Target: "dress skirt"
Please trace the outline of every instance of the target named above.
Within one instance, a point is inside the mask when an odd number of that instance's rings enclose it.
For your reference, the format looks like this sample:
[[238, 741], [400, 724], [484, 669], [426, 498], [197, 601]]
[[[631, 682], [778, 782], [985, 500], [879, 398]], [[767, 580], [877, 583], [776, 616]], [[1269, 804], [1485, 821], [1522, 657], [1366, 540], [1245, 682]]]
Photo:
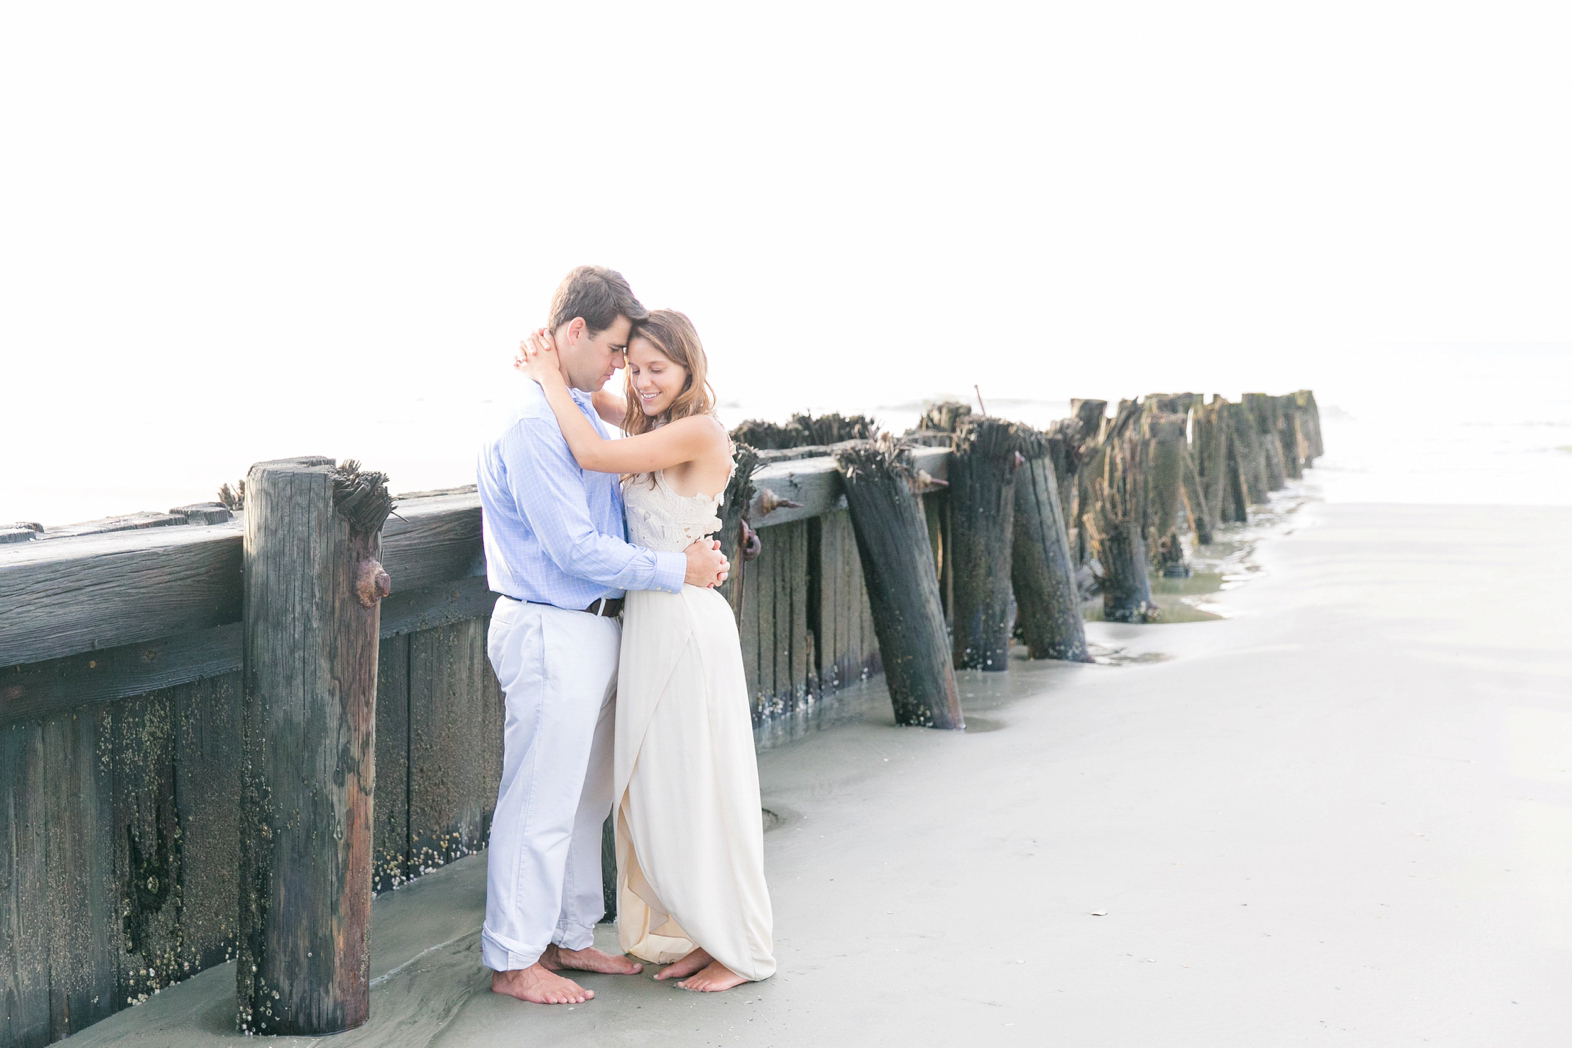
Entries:
[[714, 590], [685, 585], [680, 593], [629, 591], [625, 607], [620, 659], [615, 736], [615, 835], [618, 870], [618, 922], [621, 947], [629, 954], [653, 963], [671, 963], [699, 946], [736, 974], [753, 981], [773, 975], [772, 911], [763, 870], [763, 827], [751, 717], [737, 631], [730, 605]]

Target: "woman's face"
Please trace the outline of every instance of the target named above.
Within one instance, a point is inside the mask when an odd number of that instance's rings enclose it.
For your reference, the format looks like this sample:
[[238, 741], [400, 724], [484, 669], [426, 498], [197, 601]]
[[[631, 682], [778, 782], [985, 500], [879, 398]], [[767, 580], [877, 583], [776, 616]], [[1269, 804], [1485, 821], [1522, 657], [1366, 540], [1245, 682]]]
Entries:
[[635, 336], [629, 344], [627, 352], [628, 379], [646, 416], [657, 416], [667, 411], [683, 390], [688, 378], [688, 370], [667, 357], [648, 339]]

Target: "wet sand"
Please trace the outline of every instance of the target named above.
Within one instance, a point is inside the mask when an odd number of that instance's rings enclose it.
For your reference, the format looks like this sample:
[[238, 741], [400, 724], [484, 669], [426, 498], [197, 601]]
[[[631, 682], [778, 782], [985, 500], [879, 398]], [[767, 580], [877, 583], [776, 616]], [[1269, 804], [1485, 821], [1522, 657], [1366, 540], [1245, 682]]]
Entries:
[[[1100, 1046], [1565, 1045], [1572, 1016], [1572, 584], [1565, 552], [1572, 508], [1309, 505], [1276, 523], [1251, 554], [1249, 582], [1205, 597], [1226, 619], [1152, 626], [1088, 625], [1092, 639], [1117, 656], [1103, 666], [1014, 662], [1008, 674], [962, 674], [970, 730], [963, 734], [894, 728], [876, 681], [841, 723], [760, 755], [780, 975], [718, 996], [693, 996], [647, 977], [586, 976], [598, 999], [578, 1007], [532, 1007], [487, 993], [477, 945], [484, 890], [483, 856], [469, 858], [376, 901], [373, 1018], [366, 1028], [329, 1039], [334, 1046], [1001, 1044]], [[225, 965], [70, 1038], [72, 1045], [197, 1046], [233, 1040], [233, 969]]]

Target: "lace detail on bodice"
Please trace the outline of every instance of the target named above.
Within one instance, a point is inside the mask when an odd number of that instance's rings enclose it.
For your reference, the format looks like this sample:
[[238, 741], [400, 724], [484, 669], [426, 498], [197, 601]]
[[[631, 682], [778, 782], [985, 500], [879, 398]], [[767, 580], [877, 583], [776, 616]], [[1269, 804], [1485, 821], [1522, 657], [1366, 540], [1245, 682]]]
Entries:
[[633, 544], [658, 551], [681, 551], [697, 539], [717, 533], [722, 524], [718, 513], [725, 489], [712, 496], [701, 494], [687, 496], [676, 493], [668, 486], [662, 471], [656, 471], [652, 486], [649, 473], [626, 477], [623, 487], [629, 538]]

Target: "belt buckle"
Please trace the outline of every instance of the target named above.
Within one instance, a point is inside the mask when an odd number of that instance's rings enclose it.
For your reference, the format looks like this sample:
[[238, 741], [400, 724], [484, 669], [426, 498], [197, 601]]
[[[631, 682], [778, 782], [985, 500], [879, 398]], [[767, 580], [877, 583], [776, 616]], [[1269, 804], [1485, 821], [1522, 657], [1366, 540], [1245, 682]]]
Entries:
[[604, 616], [604, 611], [608, 598], [602, 597], [595, 600], [585, 611], [597, 616]]

